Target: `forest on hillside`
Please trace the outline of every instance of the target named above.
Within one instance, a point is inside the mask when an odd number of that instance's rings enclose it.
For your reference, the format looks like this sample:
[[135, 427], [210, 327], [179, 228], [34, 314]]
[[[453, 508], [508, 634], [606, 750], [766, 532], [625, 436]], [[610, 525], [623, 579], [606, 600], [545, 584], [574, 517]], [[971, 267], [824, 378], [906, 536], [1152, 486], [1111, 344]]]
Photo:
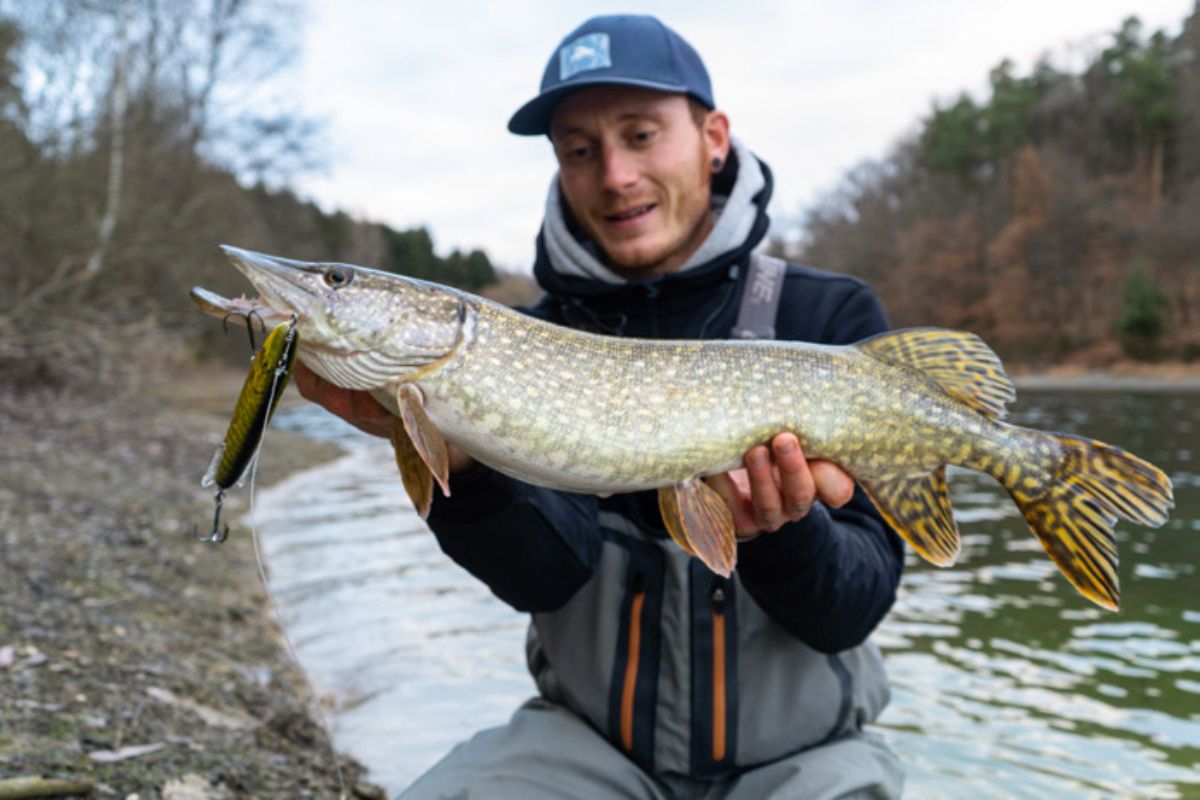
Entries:
[[797, 260], [863, 277], [879, 290], [894, 325], [937, 325], [974, 330], [1006, 357], [1036, 364], [1067, 359], [1099, 367], [1122, 357], [1200, 360], [1200, 3], [1176, 35], [1146, 30], [1137, 18], [1128, 18], [1078, 72], [1056, 69], [1048, 56], [1024, 73], [1006, 59], [990, 71], [987, 97], [976, 99], [967, 94], [935, 106], [914, 134], [900, 141], [886, 157], [855, 168], [799, 222], [798, 244], [785, 249]]
[[372, 265], [479, 291], [501, 278], [484, 251], [436, 253], [430, 231], [421, 227], [401, 230], [318, 208], [288, 190], [289, 179], [319, 163], [320, 125], [298, 114], [284, 97], [271, 95], [272, 79], [286, 69], [297, 45], [300, 5], [290, 0], [84, 0], [7, 4], [0, 0], [0, 286], [0, 371], [7, 386], [123, 383], [137, 376], [144, 355], [195, 347], [197, 332], [220, 330], [191, 307], [186, 288], [199, 284], [220, 292], [241, 293], [246, 285], [216, 250], [222, 242], [263, 251]]
[[[217, 243], [376, 266], [513, 299], [529, 299], [529, 281], [501, 274], [483, 251], [439, 253], [427, 228], [402, 229], [321, 209], [288, 190], [295, 176], [321, 163], [321, 127], [296, 111], [277, 81], [297, 51], [302, 4], [297, 0], [77, 0], [35, 3], [0, 0], [0, 321], [0, 372], [7, 387], [129, 384], [151, 358], [212, 352], [215, 327], [191, 307], [185, 288], [198, 284], [220, 292], [241, 293], [245, 284], [217, 253]], [[1200, 7], [1175, 35], [1147, 30], [1131, 17], [1077, 71], [1058, 69], [1047, 58], [1025, 73], [1007, 60], [992, 69], [988, 96], [941, 103], [885, 158], [860, 165], [798, 223], [789, 257], [864, 277], [878, 288], [896, 325], [941, 325], [977, 331], [1006, 358], [1042, 363], [1071, 359], [1102, 366], [1120, 357], [1200, 359]]]

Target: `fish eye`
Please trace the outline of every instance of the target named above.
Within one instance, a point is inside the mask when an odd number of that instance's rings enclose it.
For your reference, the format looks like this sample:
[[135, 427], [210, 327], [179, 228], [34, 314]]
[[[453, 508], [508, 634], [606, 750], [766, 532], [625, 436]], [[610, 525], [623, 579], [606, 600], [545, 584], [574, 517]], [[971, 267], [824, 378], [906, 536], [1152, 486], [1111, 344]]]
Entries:
[[350, 284], [353, 278], [353, 274], [352, 270], [341, 267], [332, 267], [325, 272], [324, 279], [326, 284], [334, 289], [340, 289]]

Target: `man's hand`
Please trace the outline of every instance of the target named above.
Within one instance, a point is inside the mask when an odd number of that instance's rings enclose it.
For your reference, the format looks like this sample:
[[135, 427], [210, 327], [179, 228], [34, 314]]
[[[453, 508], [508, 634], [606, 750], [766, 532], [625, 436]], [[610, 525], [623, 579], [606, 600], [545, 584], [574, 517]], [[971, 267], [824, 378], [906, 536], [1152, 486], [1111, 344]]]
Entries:
[[[372, 435], [390, 439], [394, 416], [367, 392], [344, 389], [326, 381], [314, 373], [301, 362], [297, 362], [292, 373], [292, 379], [303, 397], [318, 404], [360, 430]], [[449, 471], [453, 473], [462, 471], [474, 464], [474, 459], [447, 443], [449, 459]]]
[[375, 436], [390, 438], [393, 415], [376, 401], [368, 392], [348, 390], [330, 383], [314, 373], [298, 360], [293, 369], [292, 378], [301, 395], [305, 398], [316, 403], [360, 430]]
[[744, 455], [745, 468], [708, 478], [708, 482], [722, 497], [731, 509], [738, 539], [748, 539], [760, 533], [776, 531], [786, 523], [800, 520], [808, 514], [817, 499], [830, 507], [840, 507], [851, 499], [855, 485], [853, 479], [833, 463], [817, 459], [807, 460], [796, 436], [790, 433], [781, 433], [773, 438], [769, 448], [765, 445], [756, 446]]

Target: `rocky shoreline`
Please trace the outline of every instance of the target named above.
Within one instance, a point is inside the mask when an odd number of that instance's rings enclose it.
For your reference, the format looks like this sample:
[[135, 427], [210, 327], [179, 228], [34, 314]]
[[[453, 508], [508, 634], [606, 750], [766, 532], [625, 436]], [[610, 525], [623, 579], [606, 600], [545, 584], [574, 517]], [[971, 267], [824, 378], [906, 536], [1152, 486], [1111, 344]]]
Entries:
[[[37, 776], [90, 782], [92, 797], [151, 799], [337, 797], [340, 791], [332, 753], [314, 716], [310, 691], [286, 650], [266, 600], [248, 531], [238, 529], [219, 547], [194, 540], [193, 529], [211, 522], [212, 496], [198, 482], [223, 432], [243, 375], [234, 370], [210, 370], [144, 386], [122, 398], [91, 403], [65, 396], [7, 397], [0, 402], [0, 770], [0, 797], [6, 779]], [[337, 448], [272, 430], [257, 478], [262, 485], [338, 455]], [[362, 768], [347, 757], [341, 757], [349, 797], [384, 797], [383, 791], [364, 781]], [[227, 505], [231, 521], [247, 506], [246, 490], [232, 492]], [[290, 389], [285, 402], [301, 402]]]

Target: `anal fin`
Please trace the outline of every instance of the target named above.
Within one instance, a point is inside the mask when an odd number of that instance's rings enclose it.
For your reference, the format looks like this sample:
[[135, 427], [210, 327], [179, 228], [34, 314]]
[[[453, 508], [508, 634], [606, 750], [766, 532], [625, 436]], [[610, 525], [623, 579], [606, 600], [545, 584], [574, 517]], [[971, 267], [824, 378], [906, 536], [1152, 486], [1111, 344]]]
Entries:
[[900, 535], [926, 560], [938, 566], [948, 566], [954, 563], [961, 549], [961, 541], [952, 513], [947, 490], [945, 467], [941, 465], [930, 474], [894, 477], [876, 481], [859, 481], [878, 510], [895, 531]]
[[660, 511], [667, 529], [673, 540], [686, 552], [697, 557], [714, 572], [725, 577], [730, 576], [736, 564], [736, 534], [731, 512], [719, 494], [697, 477], [689, 481], [660, 487], [658, 496]]

